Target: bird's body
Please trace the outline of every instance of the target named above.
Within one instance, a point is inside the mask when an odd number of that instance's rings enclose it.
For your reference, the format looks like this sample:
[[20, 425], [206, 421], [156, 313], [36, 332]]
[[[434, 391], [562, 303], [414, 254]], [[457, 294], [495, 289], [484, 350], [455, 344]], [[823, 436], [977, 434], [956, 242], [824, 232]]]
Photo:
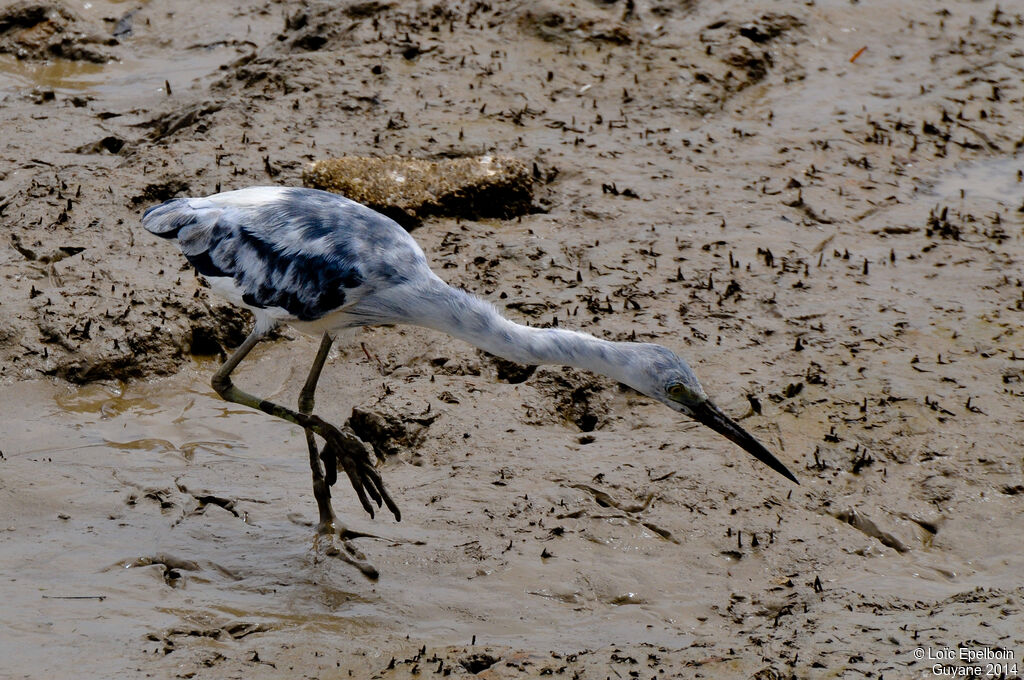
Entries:
[[[491, 304], [445, 283], [432, 271], [422, 250], [408, 233], [391, 219], [346, 198], [318, 190], [278, 187], [255, 187], [198, 198], [177, 198], [148, 209], [142, 219], [145, 228], [163, 238], [176, 239], [185, 256], [222, 296], [253, 311], [256, 321], [254, 332], [214, 377], [214, 385], [224, 397], [298, 423], [307, 429], [315, 487], [318, 471], [312, 432], [327, 438], [326, 455], [342, 454], [348, 445], [338, 430], [311, 415], [313, 391], [333, 335], [344, 328], [381, 324], [412, 324], [443, 331], [503, 358], [525, 364], [567, 364], [609, 376], [713, 428], [789, 479], [797, 480], [771, 453], [712, 404], [687, 363], [668, 349], [657, 344], [610, 342], [572, 330], [532, 328], [504, 319]], [[279, 323], [288, 323], [307, 333], [324, 333], [324, 341], [303, 394], [306, 408], [297, 413], [237, 390], [228, 375], [262, 335]], [[375, 473], [364, 468], [355, 472], [345, 467], [365, 507], [373, 513], [360, 488], [366, 474], [373, 483], [365, 488], [380, 503], [374, 488], [398, 515]], [[323, 522], [334, 517], [324, 499], [317, 495]], [[345, 465], [358, 465], [347, 457]]]
[[[254, 312], [257, 330], [264, 331], [284, 322], [312, 335], [359, 326], [406, 323], [442, 330], [501, 357], [524, 364], [567, 364], [606, 375], [643, 392], [650, 387], [638, 378], [651, 372], [639, 364], [659, 362], [664, 365], [649, 367], [662, 377], [678, 357], [654, 344], [610, 342], [570, 330], [533, 328], [507, 321], [491, 304], [446, 284], [430, 269], [423, 251], [409, 233], [391, 219], [344, 197], [318, 190], [277, 187], [254, 187], [201, 198], [178, 198], [149, 209], [142, 218], [145, 228], [162, 237], [175, 239], [188, 260], [219, 295]], [[703, 390], [694, 378], [689, 387], [702, 396]]]

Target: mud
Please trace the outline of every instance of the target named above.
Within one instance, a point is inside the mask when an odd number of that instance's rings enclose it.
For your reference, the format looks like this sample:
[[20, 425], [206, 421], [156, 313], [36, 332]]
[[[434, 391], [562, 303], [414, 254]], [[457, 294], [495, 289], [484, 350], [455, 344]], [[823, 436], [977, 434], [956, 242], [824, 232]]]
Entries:
[[[2, 25], [2, 45], [34, 38], [39, 50], [0, 49], [0, 220], [5, 248], [0, 251], [0, 506], [4, 595], [0, 657], [11, 677], [423, 677], [476, 674], [482, 677], [933, 677], [915, 649], [998, 647], [1023, 657], [1021, 559], [1024, 254], [1024, 18], [1007, 3], [950, 0], [940, 5], [823, 1], [783, 7], [760, 0], [711, 2], [329, 3], [126, 3], [47, 4], [47, 18]], [[754, 465], [725, 440], [608, 381], [559, 367], [516, 370], [438, 333], [403, 327], [361, 330], [331, 354], [316, 403], [333, 423], [362, 417], [404, 521], [369, 520], [339, 484], [335, 503], [353, 530], [376, 536], [355, 541], [381, 575], [375, 583], [313, 542], [314, 508], [302, 432], [219, 400], [207, 385], [220, 356], [245, 336], [246, 316], [212, 297], [175, 251], [139, 229], [139, 213], [154, 201], [257, 184], [299, 185], [310, 161], [348, 156], [441, 159], [516, 157], [544, 193], [540, 211], [509, 218], [429, 217], [414, 233], [441, 276], [489, 299], [516, 320], [666, 344], [688, 357], [714, 399], [775, 451], [802, 480], [798, 488]], [[285, 329], [240, 367], [239, 384], [293, 404], [317, 342]]]

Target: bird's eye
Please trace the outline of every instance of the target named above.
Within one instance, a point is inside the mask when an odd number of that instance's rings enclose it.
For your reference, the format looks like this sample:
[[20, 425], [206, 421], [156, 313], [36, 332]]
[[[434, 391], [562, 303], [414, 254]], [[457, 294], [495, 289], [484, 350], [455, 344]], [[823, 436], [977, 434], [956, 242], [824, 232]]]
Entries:
[[666, 388], [669, 396], [674, 399], [678, 400], [686, 398], [691, 394], [691, 390], [688, 387], [681, 383], [672, 383]]

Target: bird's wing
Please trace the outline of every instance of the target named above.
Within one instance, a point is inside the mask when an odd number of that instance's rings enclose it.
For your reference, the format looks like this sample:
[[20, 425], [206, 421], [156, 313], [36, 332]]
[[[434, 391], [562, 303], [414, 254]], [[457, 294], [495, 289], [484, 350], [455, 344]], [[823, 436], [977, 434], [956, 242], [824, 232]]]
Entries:
[[199, 198], [176, 198], [147, 210], [142, 219], [147, 230], [165, 238], [176, 239], [185, 256], [203, 276], [232, 285], [241, 295], [242, 303], [256, 309], [279, 310], [279, 319], [309, 321], [351, 306], [362, 298], [385, 287], [401, 284], [420, 268], [427, 268], [425, 257], [416, 242], [395, 222], [364, 206], [334, 194], [308, 189], [273, 187], [256, 187]]

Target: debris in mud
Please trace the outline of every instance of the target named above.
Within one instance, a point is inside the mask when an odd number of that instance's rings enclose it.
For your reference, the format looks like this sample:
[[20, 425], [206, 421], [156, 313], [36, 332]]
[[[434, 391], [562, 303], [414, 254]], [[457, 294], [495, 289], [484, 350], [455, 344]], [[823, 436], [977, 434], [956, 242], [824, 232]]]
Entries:
[[139, 194], [132, 196], [131, 200], [132, 206], [137, 206], [145, 204], [153, 204], [162, 202], [188, 191], [190, 187], [189, 183], [179, 179], [170, 178], [163, 181], [153, 182], [146, 185]]
[[159, 141], [182, 129], [195, 125], [204, 117], [221, 109], [223, 105], [217, 102], [209, 101], [198, 101], [183, 107], [177, 108], [158, 115], [147, 121], [136, 124], [136, 127], [151, 128], [148, 136], [151, 141]]
[[757, 44], [762, 44], [770, 41], [789, 31], [803, 26], [803, 21], [791, 15], [768, 12], [757, 19], [739, 26], [737, 31], [740, 35]]
[[0, 53], [11, 54], [22, 60], [44, 60], [56, 57], [72, 60], [105, 63], [113, 58], [109, 51], [102, 48], [119, 44], [116, 39], [105, 37], [89, 29], [83, 20], [62, 3], [22, 0], [0, 11]]
[[926, 235], [929, 237], [938, 236], [944, 239], [961, 240], [961, 226], [953, 223], [949, 219], [949, 210], [948, 206], [944, 206], [939, 210], [934, 209], [929, 212], [927, 223]]
[[393, 4], [374, 0], [368, 0], [360, 2], [347, 3], [341, 6], [332, 2], [312, 2], [285, 17], [285, 32], [280, 35], [278, 39], [287, 43], [292, 49], [306, 51], [316, 51], [351, 32], [352, 26], [351, 22], [371, 18], [390, 9]]
[[458, 660], [468, 673], [478, 674], [490, 668], [497, 663], [500, 659], [484, 652], [476, 652]]
[[74, 148], [72, 153], [83, 154], [99, 154], [105, 152], [115, 155], [121, 152], [127, 141], [115, 135], [109, 135], [97, 141]]
[[486, 155], [436, 161], [396, 157], [377, 158], [353, 156], [317, 161], [303, 172], [304, 186], [334, 192], [369, 206], [394, 219], [406, 229], [413, 229], [429, 216], [446, 216], [473, 219], [485, 217], [512, 218], [532, 211], [533, 180], [526, 164], [514, 158]]

